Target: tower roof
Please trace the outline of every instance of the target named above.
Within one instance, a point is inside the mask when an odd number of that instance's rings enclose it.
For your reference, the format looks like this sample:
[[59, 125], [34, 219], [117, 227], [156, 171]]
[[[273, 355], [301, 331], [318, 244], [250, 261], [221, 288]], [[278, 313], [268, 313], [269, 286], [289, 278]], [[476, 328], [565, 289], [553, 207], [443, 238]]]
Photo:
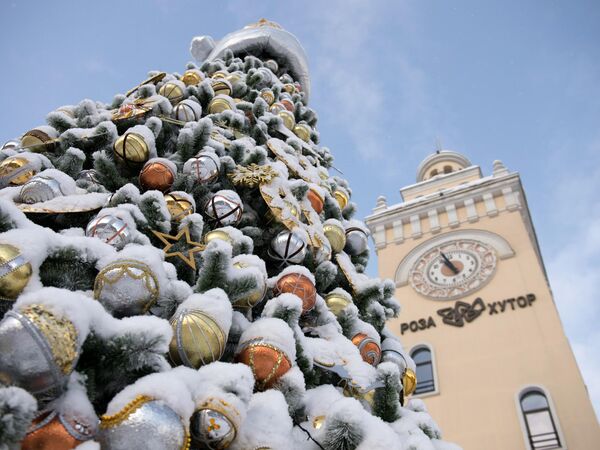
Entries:
[[417, 171], [417, 182], [421, 182], [440, 174], [452, 172], [470, 167], [472, 164], [465, 156], [457, 152], [449, 150], [439, 150], [425, 158], [419, 165]]

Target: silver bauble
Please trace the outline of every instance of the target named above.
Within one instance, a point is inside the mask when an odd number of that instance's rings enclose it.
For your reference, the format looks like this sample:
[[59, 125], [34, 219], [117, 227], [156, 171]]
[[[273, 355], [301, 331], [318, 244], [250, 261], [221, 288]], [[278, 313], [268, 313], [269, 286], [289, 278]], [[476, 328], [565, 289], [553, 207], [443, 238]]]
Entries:
[[7, 385], [15, 385], [24, 389], [36, 397], [40, 409], [46, 404], [61, 395], [78, 357], [77, 337], [75, 329], [69, 321], [49, 315], [34, 305], [30, 305], [24, 313], [16, 310], [8, 311], [0, 323], [0, 381]]
[[210, 409], [202, 409], [194, 413], [191, 419], [190, 430], [192, 445], [202, 448], [213, 450], [218, 450], [227, 448], [232, 443], [236, 436], [236, 430], [232, 422], [221, 412]]
[[208, 202], [206, 205], [205, 210], [206, 215], [220, 226], [236, 225], [241, 219], [243, 212], [243, 205], [239, 196], [236, 192], [229, 190], [223, 190], [217, 192]]
[[351, 255], [357, 255], [363, 253], [368, 247], [368, 236], [367, 232], [363, 229], [358, 227], [350, 227], [346, 229], [346, 244], [344, 250], [347, 253]]
[[21, 145], [20, 141], [16, 140], [10, 140], [6, 142], [5, 142], [0, 149], [0, 151], [3, 150], [17, 150]]
[[268, 253], [269, 257], [275, 260], [280, 261], [282, 265], [299, 264], [304, 260], [307, 250], [307, 243], [301, 235], [293, 231], [284, 230], [272, 239]]
[[202, 109], [200, 105], [196, 102], [190, 99], [186, 99], [177, 104], [173, 109], [172, 115], [175, 119], [186, 122], [196, 121], [201, 118]]
[[268, 60], [263, 64], [275, 74], [277, 74], [279, 68], [277, 63], [275, 60], [271, 59]]
[[86, 181], [93, 184], [100, 184], [97, 171], [94, 169], [86, 169], [88, 170], [83, 170], [79, 173], [77, 177], [77, 181]]
[[201, 152], [191, 158], [184, 164], [183, 171], [186, 174], [190, 175], [199, 183], [208, 183], [215, 180], [218, 177], [220, 169], [220, 162], [219, 158], [215, 153], [209, 152]]
[[100, 430], [96, 438], [103, 450], [130, 450], [134, 449], [155, 450], [178, 450], [186, 448], [187, 442], [186, 428], [178, 414], [162, 400], [147, 400], [140, 405], [136, 403], [134, 407], [127, 406], [129, 414], [123, 414], [123, 410], [113, 417], [103, 416], [101, 421]]
[[63, 195], [59, 181], [53, 178], [40, 175], [36, 175], [24, 184], [21, 188], [19, 196], [20, 202], [30, 204], [44, 202]]
[[121, 249], [132, 240], [132, 234], [125, 221], [117, 216], [108, 214], [106, 215], [100, 215], [90, 221], [86, 228], [86, 236], [98, 238], [119, 250]]
[[149, 266], [140, 261], [124, 259], [112, 262], [102, 269], [97, 275], [94, 286], [94, 298], [100, 301], [106, 310], [116, 317], [121, 317], [145, 314], [148, 310], [159, 298], [159, 286], [157, 278]]

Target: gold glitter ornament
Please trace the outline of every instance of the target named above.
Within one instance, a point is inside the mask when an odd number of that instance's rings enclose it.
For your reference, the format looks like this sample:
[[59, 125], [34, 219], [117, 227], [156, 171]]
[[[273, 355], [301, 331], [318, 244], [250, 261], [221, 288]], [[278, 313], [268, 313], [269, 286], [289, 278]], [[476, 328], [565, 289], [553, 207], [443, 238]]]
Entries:
[[301, 123], [303, 124], [297, 124], [293, 129], [294, 134], [299, 138], [306, 142], [309, 142], [311, 137], [311, 133], [312, 129], [307, 124]]
[[331, 292], [325, 297], [325, 301], [329, 310], [337, 317], [339, 317], [339, 315], [349, 304], [353, 303], [350, 297], [337, 292]]
[[224, 352], [227, 336], [225, 332], [211, 316], [199, 310], [184, 310], [172, 317], [170, 321], [174, 334], [169, 347], [169, 357], [174, 365], [183, 365], [197, 369], [202, 366], [220, 359]]
[[203, 81], [204, 77], [202, 73], [199, 70], [193, 69], [192, 69], [185, 71], [181, 79], [182, 82], [187, 86], [197, 85]]
[[147, 161], [150, 155], [149, 145], [141, 134], [131, 132], [121, 136], [115, 141], [113, 149], [116, 160], [130, 167], [138, 167]]
[[340, 209], [344, 209], [347, 205], [350, 197], [348, 193], [344, 188], [338, 187], [334, 192], [333, 194], [340, 207]]
[[218, 94], [210, 102], [208, 106], [208, 110], [209, 114], [215, 114], [220, 113], [227, 110], [235, 110], [236, 106], [235, 101], [227, 95]]
[[21, 147], [29, 150], [33, 152], [38, 152], [51, 151], [55, 148], [57, 140], [44, 131], [36, 128], [29, 131], [25, 133], [21, 139]]
[[293, 130], [295, 126], [295, 118], [294, 114], [286, 109], [283, 110], [278, 112], [277, 114], [283, 121], [284, 126], [288, 129]]
[[333, 252], [337, 253], [341, 252], [344, 248], [346, 243], [346, 236], [345, 231], [343, 227], [334, 222], [328, 222], [326, 221], [323, 225], [323, 231], [326, 237], [331, 245]]
[[180, 222], [183, 218], [192, 214], [196, 211], [192, 202], [187, 195], [182, 195], [185, 193], [177, 192], [172, 192], [164, 196], [166, 202], [167, 208], [170, 214], [173, 221]]
[[417, 380], [415, 372], [411, 368], [406, 368], [402, 376], [402, 383], [405, 397], [411, 395], [415, 390], [417, 386]]
[[0, 186], [13, 185], [22, 185], [35, 175], [36, 172], [28, 159], [18, 156], [13, 156], [5, 159], [0, 163]]
[[18, 248], [10, 244], [2, 243], [0, 246], [0, 300], [15, 300], [23, 290], [29, 281], [32, 275], [32, 265], [27, 261]]
[[180, 101], [184, 99], [184, 93], [181, 87], [178, 82], [169, 81], [162, 85], [158, 92], [158, 94], [163, 96], [167, 98], [173, 106], [177, 105]]
[[149, 266], [141, 261], [125, 259], [121, 259], [110, 263], [100, 271], [96, 277], [94, 285], [94, 298], [99, 301], [107, 310], [116, 317], [124, 317], [144, 314], [158, 301], [160, 289], [157, 277]]

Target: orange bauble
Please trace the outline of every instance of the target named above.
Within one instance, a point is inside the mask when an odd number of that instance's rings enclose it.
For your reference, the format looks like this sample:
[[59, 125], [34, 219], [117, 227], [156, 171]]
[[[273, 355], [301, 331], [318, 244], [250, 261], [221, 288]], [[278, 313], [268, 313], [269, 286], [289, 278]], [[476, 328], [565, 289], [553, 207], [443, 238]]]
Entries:
[[374, 339], [363, 333], [357, 333], [352, 339], [353, 344], [357, 346], [360, 352], [362, 359], [366, 362], [374, 366], [375, 366], [380, 362], [381, 358], [381, 348]]
[[319, 214], [322, 212], [324, 203], [322, 198], [315, 190], [311, 189], [307, 192], [307, 197], [316, 213]]
[[316, 302], [316, 288], [312, 281], [307, 277], [301, 274], [295, 273], [291, 273], [281, 277], [276, 283], [275, 290], [277, 294], [289, 293], [294, 294], [302, 300], [302, 312], [305, 313], [312, 310]]
[[[69, 450], [74, 448], [93, 437], [93, 433], [90, 427], [74, 420], [69, 420], [54, 411], [34, 420], [25, 438], [21, 443], [21, 450]], [[63, 423], [67, 423], [67, 428]]]
[[158, 161], [150, 161], [145, 164], [139, 175], [139, 183], [144, 190], [158, 190], [164, 192], [170, 189], [174, 181], [175, 175], [170, 167], [165, 163]]
[[258, 390], [263, 390], [271, 388], [291, 367], [291, 363], [283, 351], [270, 344], [260, 342], [250, 344], [243, 348], [236, 356], [236, 362], [240, 362], [249, 366], [252, 371], [256, 381], [256, 386]]

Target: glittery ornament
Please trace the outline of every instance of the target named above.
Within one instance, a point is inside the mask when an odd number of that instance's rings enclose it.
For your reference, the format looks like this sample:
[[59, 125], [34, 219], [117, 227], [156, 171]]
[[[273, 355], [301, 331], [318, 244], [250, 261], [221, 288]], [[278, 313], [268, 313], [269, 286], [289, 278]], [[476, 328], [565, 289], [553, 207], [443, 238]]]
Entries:
[[112, 262], [102, 269], [96, 277], [94, 285], [94, 298], [102, 304], [106, 310], [116, 317], [122, 317], [145, 314], [159, 298], [159, 285], [156, 276], [148, 265], [140, 261], [125, 259]]
[[233, 99], [227, 95], [220, 95], [216, 95], [210, 102], [208, 106], [208, 110], [209, 114], [215, 114], [220, 113], [227, 110], [236, 110], [236, 105]]
[[182, 87], [179, 82], [169, 81], [162, 85], [157, 94], [164, 96], [169, 100], [172, 105], [177, 105], [184, 97], [184, 93]]
[[404, 372], [402, 378], [402, 383], [405, 396], [411, 395], [415, 390], [418, 382], [415, 373], [412, 369], [408, 368]]
[[44, 305], [32, 304], [8, 311], [0, 323], [0, 378], [7, 384], [12, 384], [27, 390], [36, 397], [40, 408], [60, 396], [79, 356], [78, 332], [73, 323], [65, 317], [59, 316]]
[[345, 252], [351, 255], [358, 255], [366, 251], [368, 247], [368, 236], [367, 232], [363, 229], [359, 227], [348, 227], [345, 232], [346, 234], [346, 244], [344, 248]]
[[211, 182], [218, 178], [220, 167], [220, 161], [218, 156], [212, 152], [204, 151], [191, 158], [184, 164], [183, 171], [184, 173], [192, 176], [196, 182], [203, 184]]
[[243, 211], [243, 205], [239, 196], [236, 192], [229, 190], [221, 190], [214, 194], [212, 198], [209, 200], [204, 209], [206, 215], [220, 226], [236, 225], [241, 219]]
[[102, 449], [111, 450], [156, 449], [183, 450], [189, 448], [189, 436], [187, 432], [187, 426], [176, 412], [162, 400], [155, 400], [147, 396], [138, 396], [121, 410], [113, 415], [105, 415], [101, 416], [100, 430], [96, 439]]
[[137, 133], [131, 132], [121, 136], [115, 141], [113, 151], [117, 161], [131, 168], [137, 168], [148, 160], [150, 155], [150, 152], [148, 144], [142, 135]]
[[339, 187], [334, 191], [333, 195], [336, 200], [337, 201], [340, 208], [340, 209], [344, 209], [347, 205], [349, 201], [349, 197], [350, 199], [348, 192], [343, 188]]
[[213, 398], [209, 398], [201, 404], [199, 408], [193, 414], [190, 421], [190, 428], [191, 442], [194, 447], [219, 450], [228, 448], [235, 439], [237, 435], [237, 429], [240, 425], [241, 420], [239, 412], [228, 402], [221, 399]]
[[258, 390], [262, 390], [269, 389], [291, 368], [291, 364], [284, 352], [274, 345], [260, 341], [255, 342], [250, 342], [243, 346], [237, 354], [235, 358], [236, 362], [244, 363], [250, 367], [256, 381], [256, 386]]
[[40, 175], [36, 175], [26, 182], [21, 188], [19, 195], [20, 202], [30, 204], [44, 202], [63, 195], [60, 183], [57, 179], [51, 177]]
[[312, 188], [310, 188], [307, 193], [307, 197], [316, 213], [319, 214], [323, 211], [324, 202], [323, 198], [316, 189]]
[[374, 339], [363, 333], [359, 333], [352, 337], [352, 341], [356, 347], [357, 346], [360, 352], [362, 359], [366, 362], [376, 367], [381, 359], [381, 349], [378, 343]]
[[186, 86], [190, 86], [197, 85], [204, 80], [204, 75], [198, 70], [194, 69], [190, 69], [185, 72], [184, 73], [181, 79], [181, 80]]
[[40, 152], [51, 151], [55, 149], [57, 140], [51, 136], [46, 132], [36, 128], [29, 131], [25, 133], [21, 139], [21, 148], [25, 148], [33, 152]]
[[82, 443], [93, 438], [95, 433], [95, 424], [85, 423], [74, 417], [69, 417], [55, 411], [51, 411], [34, 420], [21, 444], [21, 450], [68, 450], [73, 449]]
[[312, 281], [304, 275], [297, 273], [289, 273], [278, 279], [275, 286], [275, 290], [277, 294], [289, 293], [294, 294], [302, 300], [302, 312], [305, 313], [313, 309], [316, 302], [316, 288]]
[[36, 171], [29, 160], [20, 156], [14, 156], [7, 158], [0, 163], [0, 188], [9, 185], [21, 185], [28, 181], [32, 177], [36, 174]]
[[[252, 308], [260, 302], [265, 296], [267, 289], [267, 273], [261, 273], [261, 277], [255, 278], [256, 284], [254, 288], [249, 290], [242, 296], [231, 300], [234, 307], [244, 309]], [[244, 269], [250, 267], [258, 267], [249, 263], [248, 260], [237, 257], [232, 260], [232, 265], [234, 269]]]
[[341, 225], [336, 221], [326, 221], [323, 225], [323, 231], [331, 246], [333, 252], [337, 253], [341, 252], [344, 248], [346, 243], [346, 236], [345, 231]]
[[280, 262], [280, 265], [299, 264], [304, 260], [307, 250], [307, 242], [299, 232], [284, 230], [272, 239], [268, 253], [270, 258]]
[[195, 212], [195, 208], [190, 195], [184, 192], [176, 191], [177, 192], [172, 192], [164, 196], [168, 210], [171, 216], [171, 220], [179, 222], [185, 217]]
[[128, 226], [124, 220], [112, 214], [104, 214], [100, 213], [97, 217], [91, 220], [86, 227], [86, 236], [99, 238], [104, 242], [109, 244], [119, 250], [121, 249], [132, 240], [131, 230], [128, 229]]
[[174, 334], [169, 347], [169, 357], [174, 365], [184, 365], [188, 367], [197, 368], [220, 359], [224, 352], [227, 339], [226, 333], [210, 315], [198, 310], [184, 310], [175, 315], [170, 321]]
[[352, 303], [351, 298], [342, 294], [338, 292], [332, 292], [325, 297], [325, 301], [329, 310], [337, 317], [348, 305]]
[[170, 189], [175, 179], [175, 174], [170, 165], [160, 160], [152, 159], [145, 164], [140, 173], [139, 178], [139, 183], [144, 190], [158, 190], [164, 192]]
[[[5, 300], [15, 300], [23, 290], [31, 278], [32, 272], [32, 266], [21, 253], [18, 248], [10, 244], [2, 243], [0, 246], [0, 303], [3, 304]], [[13, 304], [6, 302], [7, 306]]]

